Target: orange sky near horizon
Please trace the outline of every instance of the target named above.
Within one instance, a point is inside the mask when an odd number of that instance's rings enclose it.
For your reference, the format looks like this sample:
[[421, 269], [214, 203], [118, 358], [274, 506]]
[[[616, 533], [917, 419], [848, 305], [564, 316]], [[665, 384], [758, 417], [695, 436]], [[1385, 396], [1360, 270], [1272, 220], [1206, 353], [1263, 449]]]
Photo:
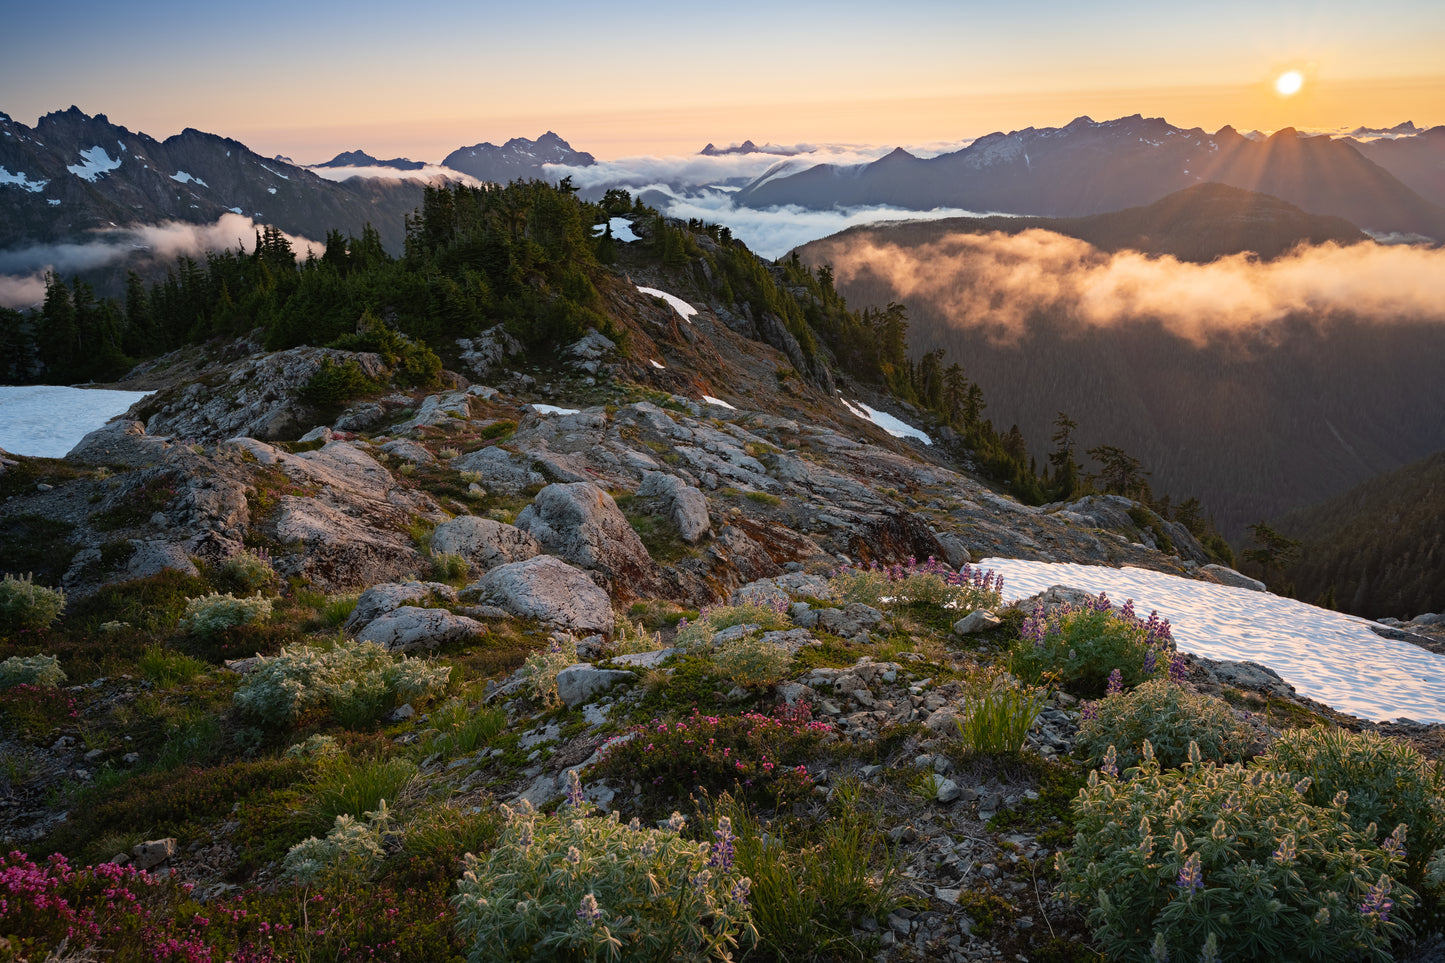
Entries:
[[[1186, 128], [1323, 129], [1445, 124], [1445, 4], [1435, 0], [1374, 0], [1367, 8], [1348, 0], [1217, 0], [1206, 9], [1147, 0], [1103, 0], [1087, 5], [1050, 0], [1015, 6], [966, 0], [898, 0], [885, 7], [847, 0], [802, 0], [787, 6], [743, 0], [716, 11], [645, 0], [599, 5], [570, 0], [530, 6], [484, 0], [435, 0], [420, 17], [374, 0], [320, 0], [308, 5], [254, 0], [246, 15], [169, 0], [53, 0], [48, 6], [18, 8], [7, 15], [7, 56], [0, 59], [0, 108], [24, 124], [72, 104], [161, 139], [189, 126], [241, 140], [254, 150], [313, 164], [350, 149], [437, 162], [456, 147], [553, 131], [600, 158], [695, 152], [708, 142], [836, 143], [904, 146], [961, 141], [995, 131], [1061, 125], [1083, 114], [1102, 121], [1139, 112]], [[1280, 73], [1292, 68], [1305, 76], [1300, 93], [1282, 98], [1272, 86]]]

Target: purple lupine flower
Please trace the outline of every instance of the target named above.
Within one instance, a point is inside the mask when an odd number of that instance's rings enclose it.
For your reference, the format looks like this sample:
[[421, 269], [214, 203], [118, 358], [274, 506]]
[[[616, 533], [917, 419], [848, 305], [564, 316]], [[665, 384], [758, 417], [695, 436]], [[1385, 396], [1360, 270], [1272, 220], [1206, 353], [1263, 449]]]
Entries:
[[573, 808], [578, 808], [582, 806], [585, 800], [580, 778], [576, 770], [568, 770], [568, 780], [569, 786], [567, 797], [568, 804]]
[[580, 864], [582, 856], [580, 850], [575, 846], [569, 846], [565, 859], [570, 864], [575, 866]]
[[1099, 612], [1106, 612], [1110, 610], [1111, 605], [1105, 591], [1101, 591], [1097, 598], [1092, 601], [1091, 606], [1094, 611]]
[[1293, 862], [1297, 856], [1296, 839], [1292, 833], [1287, 833], [1280, 842], [1277, 848], [1272, 855], [1273, 859], [1283, 864], [1287, 865]]
[[1156, 932], [1156, 936], [1151, 946], [1149, 957], [1152, 963], [1169, 963], [1170, 955], [1162, 932]]
[[1200, 963], [1222, 963], [1218, 948], [1218, 940], [1215, 932], [1209, 932], [1201, 949], [1198, 959]]
[[1390, 877], [1382, 875], [1376, 884], [1372, 886], [1359, 906], [1359, 911], [1366, 919], [1383, 924], [1388, 922], [1390, 914], [1393, 908], [1393, 901], [1388, 897], [1392, 887]]
[[1130, 621], [1137, 621], [1133, 600], [1131, 598], [1126, 600], [1121, 611], [1121, 618]]
[[1096, 719], [1098, 715], [1098, 711], [1096, 703], [1092, 701], [1086, 701], [1081, 704], [1080, 711], [1080, 721], [1081, 723]]
[[1405, 841], [1408, 828], [1407, 824], [1401, 823], [1396, 828], [1393, 833], [1384, 840], [1382, 848], [1393, 857], [1403, 860], [1406, 856], [1406, 850]]
[[1142, 671], [1144, 675], [1153, 675], [1157, 667], [1157, 658], [1154, 651], [1151, 649], [1146, 652], [1142, 666]]
[[1176, 883], [1179, 889], [1189, 896], [1203, 887], [1202, 874], [1200, 856], [1198, 852], [1193, 852], [1186, 860], [1180, 869]]
[[733, 832], [730, 818], [726, 816], [721, 816], [714, 834], [716, 841], [712, 847], [712, 853], [708, 865], [725, 872], [731, 869], [734, 863], [735, 855], [735, 842], [737, 837]]
[[1294, 786], [1295, 791], [1302, 796], [1308, 793], [1313, 781], [1311, 776], [1305, 776], [1298, 781]]
[[742, 877], [735, 883], [730, 892], [730, 898], [739, 903], [746, 904], [750, 893], [751, 881], [749, 877]]
[[594, 927], [603, 915], [593, 893], [589, 892], [582, 897], [576, 916], [590, 927]]
[[1121, 694], [1123, 687], [1122, 674], [1120, 669], [1116, 667], [1111, 672], [1108, 678], [1106, 691], [1106, 695], [1112, 696]]
[[1117, 752], [1114, 746], [1110, 744], [1102, 760], [1099, 768], [1105, 775], [1116, 778], [1118, 777], [1119, 773], [1117, 765]]
[[1171, 655], [1168, 672], [1170, 682], [1177, 684], [1182, 684], [1187, 677], [1188, 672], [1186, 663], [1182, 654], [1176, 652]]

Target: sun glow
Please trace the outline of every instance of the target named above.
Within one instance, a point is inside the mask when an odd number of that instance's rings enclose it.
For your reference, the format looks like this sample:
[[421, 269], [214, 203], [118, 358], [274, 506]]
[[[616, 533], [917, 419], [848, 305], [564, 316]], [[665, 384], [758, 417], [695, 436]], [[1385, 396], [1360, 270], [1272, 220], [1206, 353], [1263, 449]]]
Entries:
[[1294, 95], [1303, 87], [1304, 77], [1299, 71], [1291, 70], [1279, 75], [1274, 84], [1277, 93], [1286, 97]]

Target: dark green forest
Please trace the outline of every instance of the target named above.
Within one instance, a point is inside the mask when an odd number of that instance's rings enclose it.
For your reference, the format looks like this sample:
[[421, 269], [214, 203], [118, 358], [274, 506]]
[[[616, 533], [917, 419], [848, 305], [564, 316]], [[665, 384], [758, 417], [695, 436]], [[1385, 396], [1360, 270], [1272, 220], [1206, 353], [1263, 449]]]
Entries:
[[1406, 618], [1445, 608], [1445, 455], [1445, 451], [1377, 477], [1332, 500], [1281, 519], [1277, 529], [1301, 543], [1299, 558], [1286, 571], [1300, 599], [1327, 603], [1342, 611], [1369, 618], [1391, 617]]

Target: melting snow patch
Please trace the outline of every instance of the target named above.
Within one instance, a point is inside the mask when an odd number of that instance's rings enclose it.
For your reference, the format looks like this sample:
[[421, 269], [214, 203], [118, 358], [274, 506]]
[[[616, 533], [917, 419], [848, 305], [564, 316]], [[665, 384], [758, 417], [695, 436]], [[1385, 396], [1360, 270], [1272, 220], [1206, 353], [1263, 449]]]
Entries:
[[846, 399], [840, 398], [844, 406], [855, 416], [872, 422], [894, 437], [913, 437], [928, 445], [932, 444], [930, 436], [926, 433], [885, 412], [878, 411], [860, 402], [850, 402]]
[[0, 386], [0, 447], [14, 454], [55, 458], [63, 457], [88, 433], [98, 428], [149, 394], [142, 392], [32, 385], [28, 386]]
[[243, 213], [241, 208], [237, 207], [231, 207], [227, 209], [234, 213], [239, 215]]
[[593, 236], [603, 236], [609, 225], [614, 239], [625, 242], [631, 242], [641, 240], [640, 236], [633, 231], [632, 222], [625, 217], [613, 217], [605, 224], [593, 225]]
[[83, 163], [66, 167], [68, 171], [89, 182], [95, 182], [101, 174], [117, 169], [121, 164], [121, 158], [111, 159], [107, 153], [102, 147], [96, 146], [80, 154]]
[[274, 195], [277, 193], [277, 189], [274, 187], [268, 187], [267, 189], [268, 193]]
[[719, 406], [731, 410], [737, 410], [734, 406], [720, 399], [704, 394], [701, 399], [708, 404]]
[[263, 164], [259, 164], [263, 169], [284, 180], [289, 180], [288, 176], [280, 173], [270, 168]]
[[540, 414], [560, 414], [565, 415], [578, 414], [581, 409], [566, 408], [552, 405], [542, 404], [532, 404], [531, 407]]
[[697, 309], [688, 303], [677, 297], [657, 289], [639, 286], [637, 290], [644, 294], [663, 299], [685, 320], [690, 321], [691, 317], [697, 313]]
[[58, 199], [47, 199], [47, 203], [51, 206], [58, 206], [63, 202]]
[[12, 185], [17, 186], [24, 190], [34, 193], [40, 191], [48, 184], [48, 180], [41, 180], [31, 181], [24, 172], [16, 173], [11, 173], [5, 167], [0, 167], [0, 185]]
[[660, 363], [654, 359], [649, 359], [649, 363], [655, 368], [661, 370], [665, 370], [665, 366]]
[[179, 171], [170, 176], [173, 181], [184, 184], [193, 182], [203, 187], [208, 187], [208, 184], [202, 180], [184, 171]]
[[1262, 663], [1277, 672], [1301, 694], [1358, 717], [1380, 721], [1404, 717], [1420, 722], [1445, 723], [1445, 657], [1402, 641], [1387, 640], [1372, 632], [1369, 621], [1266, 593], [1203, 582], [1148, 570], [1006, 559], [985, 559], [976, 566], [996, 571], [1005, 578], [1005, 601], [1027, 597], [1058, 583], [1107, 594], [1118, 604], [1131, 597], [1140, 613], [1155, 609], [1171, 622], [1178, 648], [1207, 658]]

